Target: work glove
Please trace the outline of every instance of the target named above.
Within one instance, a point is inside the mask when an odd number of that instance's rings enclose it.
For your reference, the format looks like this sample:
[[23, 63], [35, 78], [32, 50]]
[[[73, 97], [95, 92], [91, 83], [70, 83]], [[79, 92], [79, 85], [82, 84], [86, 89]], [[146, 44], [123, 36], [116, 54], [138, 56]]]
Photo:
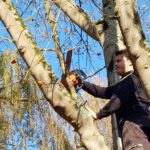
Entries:
[[98, 118], [98, 113], [96, 113], [90, 108], [86, 105], [85, 106], [85, 107], [90, 113], [94, 120], [97, 120]]
[[[86, 74], [81, 70], [77, 69], [78, 70], [74, 70], [69, 73], [70, 78], [73, 84], [77, 90], [77, 91], [82, 88], [83, 82], [83, 80], [87, 78]], [[65, 76], [62, 76], [62, 77], [61, 81], [64, 86], [68, 89], [68, 84], [67, 84]]]
[[71, 71], [71, 73], [73, 76], [72, 75], [73, 81], [72, 79], [73, 84], [79, 87], [83, 84], [83, 79], [84, 81], [87, 77], [85, 73], [81, 70], [80, 69], [76, 69], [76, 70]]

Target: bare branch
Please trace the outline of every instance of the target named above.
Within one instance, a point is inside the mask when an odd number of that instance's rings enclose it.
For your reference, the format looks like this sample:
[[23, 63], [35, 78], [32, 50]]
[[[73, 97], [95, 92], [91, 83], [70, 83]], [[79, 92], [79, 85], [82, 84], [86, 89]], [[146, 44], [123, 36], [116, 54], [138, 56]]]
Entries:
[[64, 58], [61, 50], [58, 36], [57, 31], [57, 26], [52, 13], [49, 2], [48, 0], [45, 0], [45, 6], [46, 12], [48, 16], [49, 22], [52, 29], [52, 36], [54, 40], [55, 44], [55, 49], [59, 60], [60, 64], [63, 74], [66, 74], [65, 65]]
[[102, 8], [98, 6], [97, 2], [94, 1], [96, 0], [92, 0], [93, 4], [97, 7], [100, 12], [104, 11], [103, 10]]
[[13, 40], [6, 38], [2, 36], [0, 36], [0, 39], [13, 43]]
[[78, 26], [90, 36], [96, 40], [99, 41], [99, 33], [98, 33], [96, 25], [92, 21], [89, 17], [82, 9], [77, 6], [76, 5], [72, 0], [68, 1], [69, 0], [50, 0], [53, 2], [59, 7], [60, 7], [65, 14], [69, 17], [71, 21], [78, 25]]
[[103, 67], [99, 69], [95, 72], [92, 74], [86, 77], [88, 78], [85, 79], [92, 77], [98, 73], [99, 72], [106, 68], [106, 66], [103, 66]]

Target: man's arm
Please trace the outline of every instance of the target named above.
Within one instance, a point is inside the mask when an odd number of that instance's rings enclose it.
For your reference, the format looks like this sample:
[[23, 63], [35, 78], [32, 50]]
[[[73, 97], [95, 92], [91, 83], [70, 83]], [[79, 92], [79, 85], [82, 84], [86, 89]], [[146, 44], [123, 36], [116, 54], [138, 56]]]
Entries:
[[109, 102], [97, 113], [97, 119], [103, 119], [101, 118], [106, 117], [117, 111], [121, 106], [121, 102], [118, 96], [114, 94], [111, 98]]
[[101, 87], [91, 83], [84, 81], [83, 81], [82, 85], [82, 89], [89, 93], [90, 94], [96, 97], [110, 99], [113, 94], [115, 90], [115, 86], [107, 87]]
[[[101, 87], [91, 83], [85, 81], [81, 81], [83, 80], [79, 77], [78, 78], [77, 74], [74, 72], [70, 74], [70, 79], [76, 88], [77, 87], [81, 88], [90, 94], [96, 97], [108, 99], [110, 99], [112, 95], [113, 95], [115, 90], [117, 86], [117, 84], [113, 86], [109, 87]], [[63, 81], [62, 83], [64, 84]]]

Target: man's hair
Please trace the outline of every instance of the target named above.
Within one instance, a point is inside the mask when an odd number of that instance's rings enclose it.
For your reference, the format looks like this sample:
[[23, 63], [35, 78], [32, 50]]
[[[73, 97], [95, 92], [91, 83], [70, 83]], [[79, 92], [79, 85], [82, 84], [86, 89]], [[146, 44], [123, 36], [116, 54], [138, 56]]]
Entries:
[[118, 51], [115, 52], [115, 56], [122, 55], [123, 54], [127, 56], [125, 57], [128, 57], [129, 59], [129, 57], [128, 53], [126, 49]]

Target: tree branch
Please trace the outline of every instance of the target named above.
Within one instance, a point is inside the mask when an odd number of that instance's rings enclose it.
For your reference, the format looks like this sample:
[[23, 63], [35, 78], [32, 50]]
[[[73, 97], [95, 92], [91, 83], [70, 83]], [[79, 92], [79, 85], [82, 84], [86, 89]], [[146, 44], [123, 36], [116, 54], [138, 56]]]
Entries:
[[[99, 33], [98, 33], [96, 25], [91, 20], [85, 12], [77, 6], [76, 5], [72, 0], [50, 0], [54, 3], [59, 7], [60, 7], [65, 14], [69, 17], [71, 21], [75, 23], [77, 25], [90, 36], [96, 40], [99, 41]], [[100, 28], [103, 28], [103, 26], [101, 25], [102, 27]]]

